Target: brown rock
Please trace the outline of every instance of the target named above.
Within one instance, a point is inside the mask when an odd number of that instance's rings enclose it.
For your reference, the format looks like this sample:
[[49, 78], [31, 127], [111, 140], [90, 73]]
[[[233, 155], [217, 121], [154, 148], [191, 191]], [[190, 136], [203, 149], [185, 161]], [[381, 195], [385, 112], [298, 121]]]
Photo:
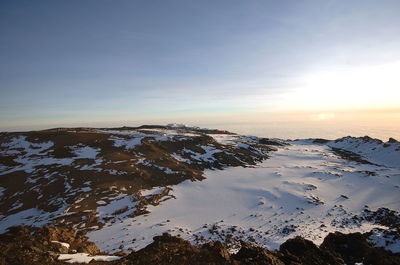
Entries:
[[291, 261], [295, 262], [299, 262], [303, 264], [314, 265], [340, 265], [344, 264], [343, 260], [338, 256], [334, 254], [327, 250], [318, 248], [314, 243], [310, 241], [300, 237], [296, 237], [288, 240], [280, 246], [280, 252], [284, 255], [284, 259], [286, 264]]
[[367, 240], [369, 233], [364, 234], [358, 233], [345, 234], [338, 232], [334, 232], [336, 233], [331, 233], [326, 237], [321, 245], [321, 249], [324, 249], [337, 254], [344, 260], [346, 264], [353, 264], [357, 262], [361, 262], [365, 264], [378, 265], [385, 265], [400, 264], [400, 254], [394, 254], [381, 248], [378, 248], [371, 245]]
[[276, 255], [276, 253], [274, 253], [265, 249], [247, 244], [248, 243], [241, 242], [241, 248], [237, 254], [232, 257], [244, 264], [264, 265], [284, 265], [284, 264]]

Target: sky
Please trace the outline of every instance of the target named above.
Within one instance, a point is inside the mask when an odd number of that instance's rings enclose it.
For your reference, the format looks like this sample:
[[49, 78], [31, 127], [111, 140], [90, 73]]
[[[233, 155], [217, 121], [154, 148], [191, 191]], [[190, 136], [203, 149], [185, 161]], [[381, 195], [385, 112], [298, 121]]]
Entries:
[[275, 1], [211, 0], [193, 1], [189, 0], [113, 1], [107, 0], [37, 1], [1, 0], [0, 5], [0, 131], [25, 130], [64, 126], [116, 126], [155, 123], [183, 122], [198, 125], [243, 124], [250, 121], [257, 123], [303, 121], [307, 123], [344, 122], [349, 115], [373, 126], [385, 120], [392, 130], [400, 129], [400, 102], [400, 1], [342, 0], [291, 0]]

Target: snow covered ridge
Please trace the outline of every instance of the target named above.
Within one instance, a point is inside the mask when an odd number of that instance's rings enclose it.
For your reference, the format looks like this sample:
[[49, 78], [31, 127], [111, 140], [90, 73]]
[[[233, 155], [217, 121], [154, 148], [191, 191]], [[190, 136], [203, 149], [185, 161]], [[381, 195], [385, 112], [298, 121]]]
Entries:
[[[186, 180], [202, 180], [204, 169], [220, 169], [237, 166], [253, 166], [269, 157], [269, 154], [285, 142], [277, 140], [242, 136], [223, 131], [175, 125], [171, 126], [144, 126], [133, 128], [128, 127], [107, 129], [83, 128], [62, 128], [22, 133], [1, 133], [0, 138], [0, 232], [15, 224], [40, 225], [51, 223], [59, 223], [71, 225], [83, 231], [88, 231], [101, 228], [106, 222], [145, 214], [148, 204], [158, 204], [160, 200], [168, 200], [169, 185], [175, 185]], [[142, 190], [149, 190], [156, 187], [162, 187], [159, 194], [142, 195]]]
[[[331, 148], [343, 150], [351, 152], [360, 156], [359, 159], [375, 164], [384, 166], [395, 167], [400, 168], [400, 142], [392, 138], [391, 138], [386, 142], [366, 136], [362, 137], [354, 137], [349, 136], [330, 141], [320, 139], [316, 139], [312, 141], [315, 142], [322, 143], [331, 147]], [[350, 153], [348, 155], [352, 156]]]

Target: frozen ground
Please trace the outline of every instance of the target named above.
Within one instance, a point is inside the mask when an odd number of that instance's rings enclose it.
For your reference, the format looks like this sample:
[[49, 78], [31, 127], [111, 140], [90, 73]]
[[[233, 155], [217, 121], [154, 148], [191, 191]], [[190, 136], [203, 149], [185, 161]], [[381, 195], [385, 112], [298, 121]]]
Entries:
[[[195, 243], [204, 242], [211, 239], [225, 241], [234, 251], [238, 238], [272, 248], [276, 248], [289, 238], [300, 235], [313, 241], [318, 244], [330, 231], [354, 232], [359, 231], [364, 232], [380, 226], [365, 222], [357, 223], [351, 221], [353, 216], [359, 214], [365, 209], [374, 210], [381, 207], [386, 207], [396, 211], [400, 211], [400, 168], [358, 163], [338, 158], [327, 145], [312, 144], [308, 141], [297, 141], [288, 146], [280, 147], [278, 151], [271, 153], [271, 157], [255, 167], [238, 167], [221, 170], [207, 170], [205, 174], [206, 180], [194, 182], [187, 181], [172, 187], [172, 196], [158, 205], [147, 207], [151, 213], [133, 218], [124, 215], [118, 220], [106, 224], [102, 229], [93, 231], [88, 234], [89, 238], [97, 244], [101, 250], [113, 252], [121, 249], [128, 250], [137, 250], [152, 242], [153, 236], [168, 232], [190, 240]], [[218, 139], [229, 143], [231, 139]], [[144, 196], [150, 191], [143, 191]]]

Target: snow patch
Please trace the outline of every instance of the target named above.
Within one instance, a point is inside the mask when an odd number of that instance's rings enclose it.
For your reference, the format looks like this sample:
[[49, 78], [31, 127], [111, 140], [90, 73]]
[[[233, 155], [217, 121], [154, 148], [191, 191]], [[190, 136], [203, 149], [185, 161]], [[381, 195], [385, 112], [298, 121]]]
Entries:
[[74, 158], [79, 159], [95, 159], [97, 156], [100, 150], [100, 149], [87, 146], [73, 146], [71, 148], [76, 157]]
[[104, 255], [97, 255], [93, 256], [89, 254], [85, 253], [77, 253], [73, 254], [61, 254], [58, 256], [58, 260], [64, 261], [68, 263], [89, 263], [93, 260], [98, 261], [113, 261], [121, 259], [122, 258], [118, 256]]
[[378, 229], [374, 229], [372, 230], [372, 234], [368, 239], [368, 241], [377, 247], [382, 247], [394, 253], [400, 253], [400, 239], [398, 235], [392, 234], [391, 233], [384, 230]]
[[57, 244], [59, 244], [64, 247], [68, 249], [70, 248], [70, 244], [63, 242], [61, 242], [53, 240], [54, 241], [50, 241]]

